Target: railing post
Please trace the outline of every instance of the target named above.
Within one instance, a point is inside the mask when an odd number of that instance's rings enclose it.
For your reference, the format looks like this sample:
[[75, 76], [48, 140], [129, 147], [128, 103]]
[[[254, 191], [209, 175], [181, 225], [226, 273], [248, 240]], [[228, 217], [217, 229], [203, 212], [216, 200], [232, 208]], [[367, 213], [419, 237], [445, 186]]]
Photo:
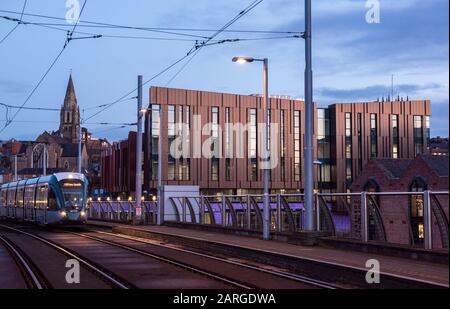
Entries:
[[426, 250], [431, 250], [432, 248], [432, 218], [431, 205], [430, 192], [431, 191], [427, 190], [423, 192], [423, 196], [424, 218], [424, 246]]
[[316, 203], [315, 207], [316, 215], [316, 229], [319, 233], [321, 228], [320, 225], [320, 197], [318, 193], [316, 193], [315, 196]]
[[226, 206], [225, 195], [222, 195], [222, 200], [221, 202], [222, 206], [221, 211], [222, 209], [222, 226], [225, 227], [227, 226], [226, 219]]
[[369, 238], [368, 231], [368, 225], [367, 206], [367, 192], [361, 192], [361, 231], [362, 241], [364, 242], [368, 242]]
[[186, 203], [185, 198], [181, 198], [183, 199], [182, 202], [182, 222], [185, 223], [186, 223], [187, 218], [186, 207]]
[[203, 195], [201, 196], [200, 197], [200, 213], [199, 224], [204, 224], [205, 211], [204, 204], [204, 199]]
[[281, 204], [281, 198], [280, 194], [278, 194], [276, 195], [277, 203], [276, 201], [277, 211], [277, 232], [282, 232], [282, 221]]
[[251, 209], [250, 196], [248, 193], [246, 196], [246, 221], [247, 229], [250, 230], [251, 228]]

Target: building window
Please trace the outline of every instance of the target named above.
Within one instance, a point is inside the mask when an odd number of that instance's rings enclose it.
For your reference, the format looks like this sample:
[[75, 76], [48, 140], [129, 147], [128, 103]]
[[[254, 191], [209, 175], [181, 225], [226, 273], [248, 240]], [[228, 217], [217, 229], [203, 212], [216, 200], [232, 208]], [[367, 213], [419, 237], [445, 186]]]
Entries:
[[[419, 194], [411, 196], [410, 215], [410, 221], [412, 233], [412, 239], [413, 245], [422, 245], [424, 240], [424, 210], [423, 195]], [[425, 182], [422, 178], [418, 177], [412, 183], [410, 187], [410, 192], [419, 192], [421, 193], [426, 190], [427, 190], [427, 186]]]
[[370, 152], [371, 158], [376, 158], [378, 154], [378, 146], [377, 141], [378, 137], [377, 128], [377, 114], [371, 114], [370, 117]]
[[227, 181], [231, 181], [231, 168], [232, 148], [232, 140], [231, 119], [231, 108], [227, 107], [225, 109], [225, 164], [225, 180]]
[[300, 140], [300, 111], [294, 111], [294, 181], [300, 181], [301, 179], [301, 161]]
[[414, 130], [413, 129], [414, 139], [414, 150], [415, 156], [416, 156], [420, 155], [423, 151], [423, 133], [422, 116], [414, 116], [413, 121], [414, 122], [413, 126]]
[[285, 150], [286, 152], [285, 143], [285, 114], [284, 110], [281, 110], [280, 113], [280, 175], [281, 181], [285, 182]]
[[329, 109], [318, 109], [317, 112], [317, 159], [322, 163], [318, 168], [318, 187], [322, 193], [323, 191], [324, 183], [331, 183], [331, 161], [330, 124]]
[[[169, 150], [171, 145], [174, 142], [176, 138], [175, 131], [175, 116], [176, 118], [175, 111], [175, 106], [173, 105], [168, 105], [168, 144]], [[175, 159], [169, 152], [168, 161], [168, 180], [175, 180], [176, 175], [175, 168]]]
[[211, 109], [211, 113], [212, 133], [211, 131], [212, 139], [212, 147], [211, 152], [212, 150], [211, 167], [211, 180], [214, 181], [218, 181], [219, 179], [219, 108], [217, 107], [212, 107]]
[[399, 116], [397, 115], [393, 115], [391, 116], [392, 132], [392, 158], [396, 159], [399, 158], [399, 127], [398, 122]]
[[185, 145], [186, 151], [189, 155], [186, 159], [185, 157], [183, 161], [184, 176], [184, 180], [189, 181], [191, 176], [190, 175], [190, 170], [191, 172], [190, 166], [190, 128], [191, 124], [190, 117], [190, 106], [185, 106], [185, 125], [186, 129], [185, 136]]
[[362, 171], [363, 167], [363, 151], [362, 128], [362, 113], [358, 113], [357, 125], [358, 145], [358, 165], [359, 171]]
[[152, 109], [151, 114], [151, 142], [150, 140], [151, 146], [151, 180], [157, 180], [158, 174], [158, 162], [159, 148], [160, 126], [160, 105], [152, 104], [151, 109]]
[[431, 134], [430, 127], [430, 116], [425, 116], [425, 122], [426, 134], [426, 138], [427, 148], [429, 151], [430, 147]]
[[353, 177], [352, 174], [352, 120], [351, 113], [345, 113], [345, 148], [346, 170], [346, 183], [348, 189], [351, 185]]
[[257, 109], [248, 109], [249, 116], [248, 114], [249, 121], [248, 140], [248, 154], [250, 167], [249, 176], [250, 174], [249, 181], [258, 181], [258, 173], [257, 150]]

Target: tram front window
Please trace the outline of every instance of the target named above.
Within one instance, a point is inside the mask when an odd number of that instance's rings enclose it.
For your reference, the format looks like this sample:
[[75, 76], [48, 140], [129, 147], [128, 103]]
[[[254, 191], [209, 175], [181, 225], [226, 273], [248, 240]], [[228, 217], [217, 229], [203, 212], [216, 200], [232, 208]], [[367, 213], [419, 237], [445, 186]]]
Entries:
[[83, 182], [78, 180], [66, 180], [61, 182], [61, 186], [63, 194], [64, 200], [64, 204], [65, 208], [77, 209], [81, 209], [84, 204], [84, 189]]

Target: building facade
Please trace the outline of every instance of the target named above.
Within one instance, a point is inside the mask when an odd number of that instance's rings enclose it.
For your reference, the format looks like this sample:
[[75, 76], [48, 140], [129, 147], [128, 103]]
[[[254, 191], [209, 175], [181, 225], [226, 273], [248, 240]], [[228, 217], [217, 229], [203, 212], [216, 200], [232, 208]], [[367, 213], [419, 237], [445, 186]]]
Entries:
[[[424, 201], [421, 193], [426, 190], [437, 191], [448, 191], [449, 181], [449, 164], [448, 157], [429, 155], [421, 155], [413, 159], [373, 159], [365, 167], [361, 175], [356, 178], [351, 188], [353, 192], [369, 191], [378, 192], [418, 192], [418, 195], [399, 195], [377, 196], [372, 200], [377, 206], [381, 214], [382, 224], [386, 237], [387, 242], [422, 247], [424, 243]], [[431, 195], [432, 221], [432, 236], [433, 248], [448, 248], [449, 197], [447, 193], [438, 195]], [[360, 202], [356, 197], [352, 205], [352, 219], [355, 233], [360, 233]], [[369, 225], [369, 238], [373, 229]]]
[[[381, 158], [414, 158], [421, 154], [429, 152], [431, 105], [430, 100], [416, 101], [401, 101], [392, 102], [340, 103], [331, 105], [323, 111], [324, 117], [329, 123], [329, 139], [326, 133], [324, 143], [330, 147], [330, 157], [326, 151], [318, 153], [318, 161], [330, 162], [329, 171], [323, 171], [323, 186], [333, 192], [345, 192], [349, 190], [353, 182], [362, 172], [367, 163], [372, 159]], [[320, 138], [317, 143], [322, 144]]]
[[[257, 148], [262, 146], [262, 135], [264, 119], [263, 98], [257, 95], [250, 96], [158, 87], [151, 87], [149, 110], [145, 117], [143, 154], [143, 191], [154, 192], [157, 184], [158, 166], [158, 149], [160, 134], [160, 114], [162, 110], [162, 183], [172, 185], [199, 185], [204, 194], [224, 193], [233, 194], [261, 193], [263, 188], [263, 172]], [[314, 156], [322, 163], [316, 166], [316, 188], [326, 192], [346, 192], [371, 158], [391, 157], [400, 158], [410, 158], [427, 151], [427, 141], [430, 111], [430, 101], [399, 101], [393, 102], [349, 103], [331, 105], [327, 108], [315, 108]], [[304, 101], [280, 97], [270, 97], [270, 122], [276, 126], [271, 126], [270, 140], [276, 139], [271, 156], [277, 156], [277, 163], [270, 173], [270, 187], [272, 192], [297, 193], [303, 191], [305, 124]], [[133, 192], [132, 187], [123, 187], [119, 190], [109, 184], [110, 180], [105, 178], [102, 183], [105, 189], [115, 194], [120, 193], [129, 194]], [[174, 155], [170, 148], [180, 135], [184, 137], [183, 145], [176, 145], [182, 154]], [[196, 155], [204, 145], [211, 145], [212, 155], [208, 157]], [[103, 164], [111, 161], [109, 151], [104, 151], [102, 158]], [[110, 169], [122, 170], [126, 168], [118, 163], [114, 166], [106, 165]], [[246, 125], [245, 130], [236, 130], [236, 124]], [[136, 174], [132, 168], [129, 175]], [[204, 131], [197, 134], [199, 127]]]

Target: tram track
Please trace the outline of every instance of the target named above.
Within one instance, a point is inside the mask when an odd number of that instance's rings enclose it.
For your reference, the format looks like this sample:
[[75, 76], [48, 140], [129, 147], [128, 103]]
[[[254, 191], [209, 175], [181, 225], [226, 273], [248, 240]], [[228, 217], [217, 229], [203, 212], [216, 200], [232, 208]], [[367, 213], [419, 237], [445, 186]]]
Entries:
[[[72, 233], [61, 233], [61, 229], [53, 229], [49, 227], [42, 229], [32, 227], [33, 230], [29, 233], [21, 229], [24, 227], [13, 227], [0, 225], [0, 228], [2, 228], [31, 237], [66, 254], [69, 258], [76, 259], [82, 264], [97, 272], [111, 281], [119, 288], [126, 289], [146, 288], [144, 287], [135, 285], [128, 280], [123, 280], [124, 276], [128, 279], [128, 275], [134, 276], [132, 272], [125, 275], [116, 268], [109, 266], [107, 259], [100, 262], [96, 259], [97, 263], [92, 262], [92, 257], [86, 252], [79, 252], [75, 246], [77, 243], [81, 243], [79, 234], [75, 236], [79, 239], [72, 239], [58, 240], [58, 236]], [[213, 274], [195, 267], [190, 267], [180, 262], [172, 261], [168, 259], [164, 259], [152, 254], [145, 254], [139, 250], [132, 250], [123, 246], [108, 244], [108, 248], [105, 248], [104, 251], [111, 251], [112, 247], [128, 252], [132, 254], [124, 255], [124, 260], [128, 259], [134, 254], [151, 259], [145, 261], [147, 266], [154, 265], [155, 260], [164, 264], [168, 264], [175, 269], [182, 269], [194, 275], [194, 279], [189, 276], [184, 275], [186, 282], [196, 281], [195, 276], [200, 276], [208, 280], [201, 279], [204, 281], [215, 281], [208, 284], [204, 284], [202, 288], [207, 288], [210, 286], [215, 288], [236, 289], [250, 289], [251, 287], [229, 279], [219, 276]], [[84, 246], [93, 248], [92, 243], [84, 242]], [[141, 272], [146, 272], [145, 268], [141, 267]], [[117, 251], [115, 259], [117, 259], [118, 251]], [[60, 243], [65, 242], [65, 245]]]
[[[71, 250], [42, 237], [27, 232], [20, 229], [1, 224], [0, 223], [0, 228], [8, 231], [29, 237], [43, 244], [70, 259], [76, 260], [86, 269], [95, 276], [112, 288], [121, 289], [127, 289], [135, 287], [132, 284], [121, 278], [119, 278], [96, 263], [76, 253]], [[43, 273], [36, 266], [30, 265], [30, 258], [26, 255], [23, 252], [13, 241], [7, 239], [3, 236], [2, 240], [12, 251], [16, 258], [18, 258], [21, 264], [26, 270], [30, 269], [36, 278], [42, 278], [42, 275], [37, 276], [36, 272]], [[41, 282], [40, 288], [53, 288], [53, 286], [48, 283], [49, 279], [41, 280], [37, 279]], [[48, 282], [42, 286], [42, 281], [46, 281]], [[33, 286], [37, 283], [33, 280]], [[28, 274], [33, 277], [32, 273]]]
[[[159, 243], [152, 242], [148, 240], [130, 236], [111, 233], [100, 231], [90, 231], [96, 234], [106, 236], [123, 239], [146, 245], [150, 247], [159, 247], [174, 252], [190, 255], [191, 257], [205, 259], [215, 263], [226, 264], [244, 272], [260, 273], [266, 276], [279, 278], [315, 288], [328, 289], [334, 289], [343, 288], [336, 285], [295, 274], [279, 271], [267, 269], [227, 259], [185, 249], [177, 248]], [[203, 268], [196, 267], [187, 262], [181, 263], [177, 260], [168, 258], [168, 254], [160, 253], [155, 253], [154, 250], [146, 250], [138, 249], [134, 246], [128, 244], [120, 243], [101, 237], [94, 236], [83, 233], [69, 232], [65, 231], [68, 233], [100, 242], [115, 246], [141, 254], [145, 255], [149, 255], [162, 261], [173, 263], [178, 266], [198, 272], [212, 277], [217, 279], [231, 281], [230, 277], [226, 276], [225, 279], [217, 271], [213, 272], [207, 271]], [[254, 283], [244, 282], [241, 280], [236, 287], [241, 288], [261, 288], [260, 284], [253, 282]], [[194, 259], [191, 258], [187, 261]]]
[[303, 283], [310, 284], [317, 287], [325, 289], [337, 289], [342, 288], [340, 286], [300, 275], [282, 271], [271, 270], [240, 262], [237, 261], [197, 252], [192, 250], [184, 249], [156, 242], [152, 242], [146, 239], [126, 235], [122, 235], [100, 231], [96, 231], [96, 233], [119, 237], [136, 241], [152, 245], [160, 246], [168, 249], [177, 251], [181, 252], [185, 252], [190, 254], [211, 259], [225, 263], [239, 266], [245, 268], [280, 277], [285, 278]]
[[32, 262], [28, 255], [27, 255], [11, 241], [4, 235], [0, 234], [0, 245], [3, 245], [15, 263], [27, 288], [30, 289], [39, 289], [50, 288], [50, 285], [40, 272]]

